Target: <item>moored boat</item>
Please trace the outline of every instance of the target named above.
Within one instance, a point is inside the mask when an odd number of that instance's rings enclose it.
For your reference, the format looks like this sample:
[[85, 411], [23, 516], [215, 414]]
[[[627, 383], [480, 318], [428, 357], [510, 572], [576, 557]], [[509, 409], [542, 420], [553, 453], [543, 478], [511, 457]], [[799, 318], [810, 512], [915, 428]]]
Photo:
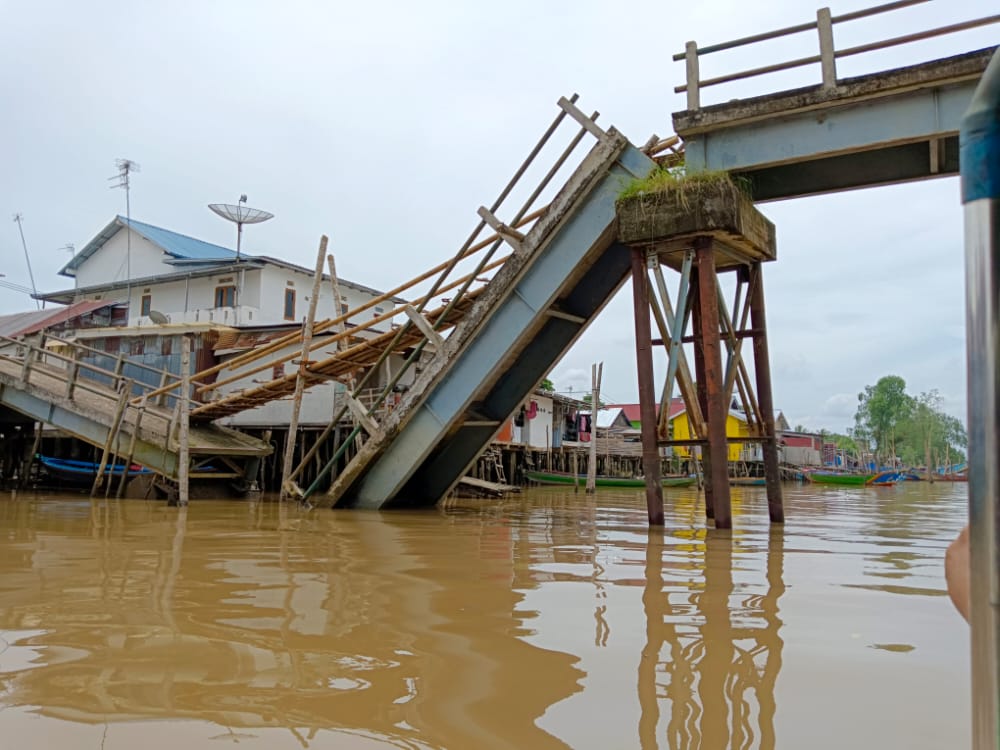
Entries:
[[[69, 459], [62, 459], [40, 455], [36, 457], [47, 474], [52, 478], [68, 484], [81, 485], [90, 485], [97, 476], [98, 464], [92, 462]], [[127, 468], [129, 478], [152, 473], [150, 469], [134, 464], [127, 467], [123, 464], [105, 465], [103, 472], [104, 477], [120, 478]]]
[[730, 486], [766, 486], [766, 479], [762, 477], [730, 477], [729, 482]]
[[876, 474], [853, 474], [833, 472], [814, 471], [809, 473], [809, 478], [813, 483], [846, 486], [864, 486], [870, 483], [876, 476]]
[[[569, 473], [548, 471], [525, 471], [524, 475], [529, 481], [541, 484], [558, 485], [569, 485], [578, 484], [583, 487], [586, 483], [588, 477], [584, 474], [573, 475]], [[596, 476], [596, 485], [600, 487], [619, 487], [636, 488], [645, 487], [645, 479], [639, 478]], [[696, 476], [669, 476], [661, 478], [661, 485], [668, 487], [690, 486], [696, 482]]]

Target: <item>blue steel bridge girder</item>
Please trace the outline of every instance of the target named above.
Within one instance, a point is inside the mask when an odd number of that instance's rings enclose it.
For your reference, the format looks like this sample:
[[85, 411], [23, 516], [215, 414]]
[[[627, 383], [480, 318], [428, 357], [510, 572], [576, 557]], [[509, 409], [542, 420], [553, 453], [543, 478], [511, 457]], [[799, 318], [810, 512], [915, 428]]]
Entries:
[[569, 347], [625, 280], [629, 267], [629, 250], [616, 242], [616, 200], [624, 185], [636, 176], [647, 174], [655, 163], [620, 135], [612, 131], [595, 147], [564, 190], [565, 198], [561, 208], [555, 208], [559, 198], [525, 239], [524, 246], [490, 284], [496, 293], [481, 300], [447, 341], [437, 366], [431, 364], [411, 391], [412, 397], [389, 417], [380, 434], [372, 437], [331, 489], [331, 500], [338, 505], [373, 508], [399, 504], [432, 506], [456, 484], [506, 419]]

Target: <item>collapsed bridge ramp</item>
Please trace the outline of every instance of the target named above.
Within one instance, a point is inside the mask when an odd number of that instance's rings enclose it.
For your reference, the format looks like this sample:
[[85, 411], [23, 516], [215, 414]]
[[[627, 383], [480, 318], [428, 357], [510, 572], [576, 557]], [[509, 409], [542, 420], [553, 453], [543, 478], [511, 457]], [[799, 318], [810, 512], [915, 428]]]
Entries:
[[484, 208], [480, 213], [514, 251], [447, 338], [436, 341], [436, 352], [397, 407], [378, 424], [367, 422], [368, 439], [332, 484], [327, 497], [313, 503], [352, 507], [426, 506], [436, 503], [454, 487], [503, 423], [559, 359], [628, 277], [631, 261], [630, 249], [618, 243], [615, 202], [627, 182], [648, 174], [656, 162], [613, 129], [604, 131], [566, 100], [559, 103], [582, 128], [577, 140], [585, 134], [598, 140], [525, 236], [510, 228]]
[[[146, 398], [154, 389], [129, 375], [134, 368], [154, 369], [120, 357], [112, 370], [93, 364], [93, 357], [102, 353], [78, 343], [42, 334], [35, 339], [19, 340], [0, 337], [0, 404], [41, 423], [46, 424], [102, 450], [109, 461], [112, 456], [142, 465], [169, 479], [177, 479], [179, 471], [180, 411], [178, 393]], [[254, 476], [260, 458], [272, 452], [268, 444], [232, 429], [210, 424], [191, 424], [187, 436], [192, 478], [245, 480]], [[167, 372], [156, 371], [164, 382], [181, 380]], [[198, 468], [210, 461], [211, 468]]]

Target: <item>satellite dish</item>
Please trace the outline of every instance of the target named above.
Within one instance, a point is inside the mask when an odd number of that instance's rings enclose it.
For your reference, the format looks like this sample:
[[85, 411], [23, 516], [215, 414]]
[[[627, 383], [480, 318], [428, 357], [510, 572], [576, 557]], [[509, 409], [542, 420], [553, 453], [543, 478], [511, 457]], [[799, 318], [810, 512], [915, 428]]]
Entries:
[[152, 322], [158, 325], [164, 325], [169, 323], [169, 320], [166, 315], [156, 310], [149, 310], [148, 316]]
[[254, 224], [263, 222], [273, 218], [273, 214], [262, 210], [251, 208], [245, 205], [248, 196], [241, 194], [238, 204], [209, 204], [208, 207], [215, 213], [225, 219], [237, 224], [238, 232], [237, 236], [236, 259], [240, 259], [241, 238], [243, 224]]

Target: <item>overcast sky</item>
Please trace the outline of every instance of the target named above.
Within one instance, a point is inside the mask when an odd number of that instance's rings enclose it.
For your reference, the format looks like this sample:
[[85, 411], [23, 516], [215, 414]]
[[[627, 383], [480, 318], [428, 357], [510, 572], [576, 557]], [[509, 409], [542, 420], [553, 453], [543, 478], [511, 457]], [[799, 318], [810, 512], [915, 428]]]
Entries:
[[[683, 81], [683, 64], [670, 61], [689, 38], [707, 44], [811, 20], [817, 5], [800, 1], [606, 2], [282, 2], [17, 2], [0, 0], [0, 155], [0, 270], [11, 283], [30, 283], [12, 214], [20, 212], [39, 290], [73, 286], [56, 272], [69, 258], [65, 244], [85, 245], [125, 205], [123, 192], [107, 188], [116, 158], [127, 157], [142, 165], [132, 190], [132, 217], [232, 247], [235, 232], [205, 207], [209, 202], [234, 202], [242, 192], [277, 218], [245, 232], [245, 250], [313, 266], [319, 234], [329, 233], [341, 276], [379, 288], [392, 287], [454, 253], [475, 225], [477, 206], [490, 203], [555, 114], [556, 99], [578, 91], [583, 110], [597, 110], [636, 144], [672, 132], [670, 115], [685, 105], [672, 88]], [[851, 425], [859, 391], [885, 374], [900, 374], [913, 394], [936, 387], [950, 412], [965, 418], [963, 238], [957, 178], [761, 205], [777, 226], [779, 259], [765, 270], [775, 402], [793, 424], [840, 430]], [[551, 374], [558, 390], [589, 388], [590, 362], [605, 361], [604, 393], [614, 401], [637, 399], [628, 285]], [[835, 27], [837, 46], [870, 41], [995, 13], [995, 0], [935, 0], [925, 5]], [[839, 61], [839, 75], [855, 75], [996, 44], [998, 26]], [[815, 34], [802, 34], [751, 52], [715, 54], [702, 65], [705, 76], [816, 53]], [[706, 91], [706, 104], [817, 82], [818, 69], [808, 69]], [[0, 289], [0, 314], [33, 306], [28, 297]], [[834, 15], [877, 4], [873, 0], [844, 0], [831, 4]]]

